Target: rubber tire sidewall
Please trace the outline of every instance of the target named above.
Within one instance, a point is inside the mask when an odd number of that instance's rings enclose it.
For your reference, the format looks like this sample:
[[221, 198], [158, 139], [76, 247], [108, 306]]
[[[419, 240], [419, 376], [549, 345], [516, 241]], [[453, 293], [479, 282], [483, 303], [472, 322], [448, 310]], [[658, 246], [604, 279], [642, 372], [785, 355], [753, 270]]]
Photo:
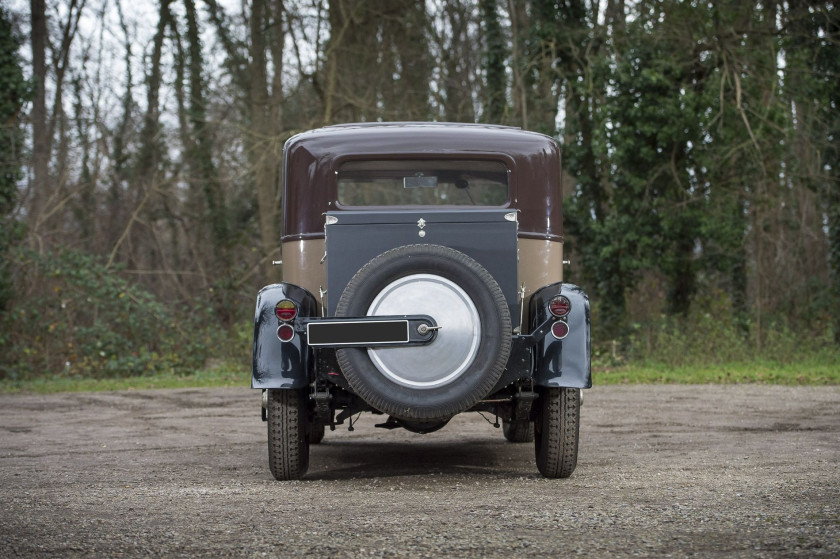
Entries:
[[534, 442], [534, 422], [527, 420], [512, 420], [514, 421], [503, 420], [503, 433], [505, 437], [509, 442], [518, 443]]
[[357, 317], [366, 315], [372, 301], [385, 287], [400, 278], [416, 274], [430, 274], [442, 277], [454, 282], [472, 299], [478, 313], [481, 326], [479, 347], [473, 363], [458, 377], [445, 385], [429, 389], [420, 389], [404, 386], [391, 381], [374, 366], [364, 348], [344, 348], [337, 350], [338, 360], [346, 379], [355, 392], [374, 408], [398, 418], [408, 420], [425, 420], [446, 419], [471, 407], [490, 392], [500, 378], [509, 357], [511, 342], [511, 324], [509, 308], [501, 289], [490, 273], [469, 256], [450, 248], [437, 245], [406, 245], [385, 252], [374, 258], [354, 275], [341, 296], [336, 311], [336, 317]]
[[308, 438], [310, 445], [315, 444], [320, 444], [323, 440], [325, 435], [326, 429], [326, 424], [320, 421], [315, 420], [310, 423], [310, 429]]

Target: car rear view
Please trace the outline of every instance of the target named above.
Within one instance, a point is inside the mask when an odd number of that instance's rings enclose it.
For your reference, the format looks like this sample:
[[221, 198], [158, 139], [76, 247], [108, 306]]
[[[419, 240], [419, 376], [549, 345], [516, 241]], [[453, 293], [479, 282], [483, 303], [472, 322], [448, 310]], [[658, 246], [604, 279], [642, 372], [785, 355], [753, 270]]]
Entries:
[[326, 430], [343, 424], [360, 411], [384, 416], [380, 426], [426, 433], [442, 428], [455, 414], [472, 411], [486, 412], [502, 420], [505, 437], [512, 442], [534, 442], [537, 466], [546, 477], [569, 477], [577, 460], [580, 389], [591, 386], [589, 366], [589, 313], [587, 296], [577, 286], [562, 283], [562, 227], [559, 150], [552, 138], [507, 127], [451, 124], [395, 123], [334, 126], [290, 138], [285, 150], [283, 282], [265, 287], [257, 297], [252, 386], [263, 390], [263, 418], [268, 422], [269, 464], [276, 479], [298, 479], [307, 472], [309, 445], [321, 442]]

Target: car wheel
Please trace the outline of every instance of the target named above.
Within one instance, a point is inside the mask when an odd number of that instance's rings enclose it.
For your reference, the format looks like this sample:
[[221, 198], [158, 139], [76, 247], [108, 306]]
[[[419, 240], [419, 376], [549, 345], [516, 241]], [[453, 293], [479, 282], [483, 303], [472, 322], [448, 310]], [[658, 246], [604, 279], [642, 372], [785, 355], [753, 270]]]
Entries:
[[321, 443], [325, 435], [325, 431], [326, 427], [325, 424], [319, 421], [313, 421], [310, 425], [310, 430], [308, 439], [310, 444], [317, 444]]
[[527, 420], [517, 420], [511, 421], [503, 420], [503, 432], [506, 440], [516, 443], [533, 442], [534, 440], [534, 423]]
[[269, 389], [267, 400], [268, 447], [270, 471], [277, 480], [291, 480], [300, 479], [307, 472], [309, 459], [309, 436], [306, 429], [307, 415], [307, 403], [305, 390], [279, 389]]
[[421, 346], [386, 348], [344, 348], [337, 350], [338, 362], [351, 388], [373, 407], [396, 418], [407, 420], [444, 420], [473, 406], [495, 386], [506, 366], [511, 344], [511, 323], [509, 307], [501, 289], [490, 273], [469, 256], [450, 248], [434, 245], [407, 245], [380, 254], [358, 271], [348, 284], [338, 302], [336, 316], [348, 317], [421, 314], [431, 316], [440, 327], [431, 343]]
[[580, 390], [576, 388], [541, 388], [536, 403], [535, 426], [535, 451], [537, 467], [543, 476], [550, 478], [569, 478], [576, 466], [578, 450], [580, 407]]

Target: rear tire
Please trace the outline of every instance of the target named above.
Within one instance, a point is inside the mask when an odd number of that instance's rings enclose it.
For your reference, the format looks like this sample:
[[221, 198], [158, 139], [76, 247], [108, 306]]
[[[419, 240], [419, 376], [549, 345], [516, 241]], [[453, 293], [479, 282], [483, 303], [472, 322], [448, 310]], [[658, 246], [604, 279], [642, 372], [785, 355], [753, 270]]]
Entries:
[[578, 450], [580, 414], [580, 390], [576, 388], [541, 388], [536, 403], [535, 426], [535, 452], [537, 467], [542, 475], [549, 478], [569, 478], [576, 466]]
[[294, 480], [302, 478], [308, 469], [310, 436], [307, 432], [307, 399], [305, 390], [279, 389], [269, 389], [267, 401], [268, 443], [269, 464], [272, 475], [278, 480]]
[[517, 420], [511, 421], [503, 420], [503, 432], [506, 439], [511, 442], [517, 443], [534, 442], [534, 423], [527, 420]]
[[320, 444], [325, 436], [325, 424], [317, 420], [312, 422], [310, 426], [309, 441], [310, 444]]

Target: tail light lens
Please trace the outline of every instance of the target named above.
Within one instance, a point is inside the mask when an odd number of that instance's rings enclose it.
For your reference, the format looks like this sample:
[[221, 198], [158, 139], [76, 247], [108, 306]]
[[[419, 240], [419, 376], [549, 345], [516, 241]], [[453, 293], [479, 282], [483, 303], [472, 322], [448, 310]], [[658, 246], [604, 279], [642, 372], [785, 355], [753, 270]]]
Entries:
[[563, 340], [569, 333], [569, 328], [567, 323], [563, 321], [558, 321], [553, 324], [551, 331], [553, 336], [557, 339]]
[[296, 316], [298, 311], [294, 302], [287, 299], [285, 299], [278, 302], [275, 307], [275, 314], [281, 321], [288, 322], [293, 320]]
[[283, 324], [278, 327], [277, 332], [277, 337], [283, 342], [287, 342], [293, 339], [294, 335], [294, 330], [291, 325], [287, 324]]
[[558, 295], [550, 300], [549, 305], [549, 310], [554, 317], [562, 318], [568, 315], [571, 309], [571, 302], [566, 296]]

